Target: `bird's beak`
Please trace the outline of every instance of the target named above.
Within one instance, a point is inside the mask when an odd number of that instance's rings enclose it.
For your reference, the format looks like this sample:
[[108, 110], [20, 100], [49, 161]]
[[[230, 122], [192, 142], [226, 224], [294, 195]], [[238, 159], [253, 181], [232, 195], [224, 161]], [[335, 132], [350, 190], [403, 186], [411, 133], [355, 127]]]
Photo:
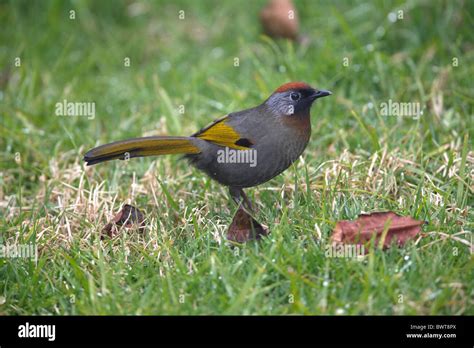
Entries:
[[332, 94], [330, 91], [324, 90], [316, 90], [313, 96], [314, 98], [315, 99], [316, 99], [328, 96]]

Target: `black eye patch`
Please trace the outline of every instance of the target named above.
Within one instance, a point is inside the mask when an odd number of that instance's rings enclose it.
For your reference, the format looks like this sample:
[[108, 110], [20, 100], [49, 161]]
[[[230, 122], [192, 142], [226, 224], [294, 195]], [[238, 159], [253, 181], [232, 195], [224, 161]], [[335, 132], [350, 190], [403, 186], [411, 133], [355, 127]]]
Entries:
[[303, 99], [311, 96], [314, 94], [314, 90], [310, 89], [300, 89], [302, 90], [298, 90], [298, 91], [301, 95]]

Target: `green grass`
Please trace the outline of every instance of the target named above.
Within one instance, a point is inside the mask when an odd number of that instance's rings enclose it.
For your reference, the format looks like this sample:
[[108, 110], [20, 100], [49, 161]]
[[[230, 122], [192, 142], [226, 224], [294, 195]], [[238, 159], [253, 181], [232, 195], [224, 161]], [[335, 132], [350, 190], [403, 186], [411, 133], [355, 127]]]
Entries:
[[[216, 1], [132, 2], [133, 1], [0, 1], [0, 91], [1, 133], [0, 244], [37, 244], [39, 252], [38, 260], [0, 258], [0, 314], [474, 314], [474, 259], [472, 255], [474, 151], [473, 146], [474, 7], [472, 1], [297, 1], [302, 32], [310, 39], [308, 46], [262, 37], [257, 15], [265, 2]], [[299, 79], [334, 92], [312, 108], [312, 139], [302, 158], [284, 174], [248, 192], [259, 208], [258, 219], [272, 230], [269, 238], [232, 248], [224, 238], [235, 209], [225, 189], [174, 156], [108, 163], [85, 169], [80, 157], [93, 146], [129, 137], [157, 134], [190, 134], [223, 114], [260, 104], [280, 83]], [[387, 251], [374, 250], [363, 260], [325, 257], [325, 248], [337, 220], [355, 218], [360, 212], [391, 210], [426, 221], [423, 238]], [[129, 231], [114, 239], [100, 239], [100, 231], [123, 203], [130, 203], [147, 213], [147, 233]], [[421, 103], [425, 111], [419, 119], [382, 116], [379, 105], [389, 100]], [[55, 103], [63, 101], [96, 101], [96, 118], [54, 116]], [[387, 16], [403, 9], [403, 19], [392, 23]], [[185, 10], [185, 20], [178, 20], [178, 10]], [[69, 10], [75, 9], [76, 20], [69, 20]], [[130, 57], [131, 67], [124, 67], [124, 58]], [[15, 67], [15, 57], [21, 57], [21, 67]], [[185, 105], [185, 114], [177, 112], [180, 105]]]

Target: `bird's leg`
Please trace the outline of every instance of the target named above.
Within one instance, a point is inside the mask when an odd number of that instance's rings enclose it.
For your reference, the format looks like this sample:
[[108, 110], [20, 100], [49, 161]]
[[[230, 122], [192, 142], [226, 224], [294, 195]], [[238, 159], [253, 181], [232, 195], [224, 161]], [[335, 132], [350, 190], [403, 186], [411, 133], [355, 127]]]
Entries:
[[251, 202], [241, 187], [229, 187], [229, 192], [232, 198], [237, 204], [239, 206], [241, 205], [250, 212], [254, 211], [253, 210], [252, 204]]
[[253, 239], [258, 240], [265, 236], [267, 236], [270, 232], [267, 226], [260, 224], [253, 216], [252, 205], [242, 188], [236, 187], [229, 187], [230, 194], [239, 207], [232, 220], [227, 232], [227, 239], [234, 242], [243, 243]]

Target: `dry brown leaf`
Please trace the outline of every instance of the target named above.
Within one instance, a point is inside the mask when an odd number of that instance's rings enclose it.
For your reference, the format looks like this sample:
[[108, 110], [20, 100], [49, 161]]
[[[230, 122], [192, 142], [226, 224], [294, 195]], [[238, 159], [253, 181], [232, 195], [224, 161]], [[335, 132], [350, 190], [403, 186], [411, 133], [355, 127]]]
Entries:
[[270, 233], [267, 227], [258, 223], [251, 215], [246, 212], [243, 208], [239, 207], [238, 211], [236, 213], [228, 230], [227, 237], [228, 240], [240, 243], [243, 243], [253, 239], [258, 240], [262, 238], [262, 236], [266, 236]]
[[142, 212], [136, 208], [126, 203], [119, 212], [115, 215], [114, 219], [105, 226], [102, 231], [102, 234], [108, 235], [109, 237], [113, 237], [119, 233], [121, 227], [129, 228], [138, 227], [139, 232], [143, 232], [145, 228], [144, 217]]
[[291, 0], [270, 0], [266, 6], [262, 10], [260, 14], [260, 19], [265, 33], [269, 36], [275, 38], [286, 38], [296, 40], [298, 36], [299, 24], [296, 10]]
[[420, 231], [424, 221], [419, 221], [407, 216], [401, 216], [393, 212], [377, 212], [369, 214], [361, 214], [355, 221], [344, 220], [337, 222], [336, 226], [333, 232], [331, 239], [333, 243], [354, 244], [365, 244], [369, 242], [375, 234], [375, 241], [377, 246], [381, 243], [381, 239], [386, 228], [388, 228], [384, 239], [382, 242], [384, 248], [388, 248], [393, 243], [402, 246], [409, 240], [414, 238]]

